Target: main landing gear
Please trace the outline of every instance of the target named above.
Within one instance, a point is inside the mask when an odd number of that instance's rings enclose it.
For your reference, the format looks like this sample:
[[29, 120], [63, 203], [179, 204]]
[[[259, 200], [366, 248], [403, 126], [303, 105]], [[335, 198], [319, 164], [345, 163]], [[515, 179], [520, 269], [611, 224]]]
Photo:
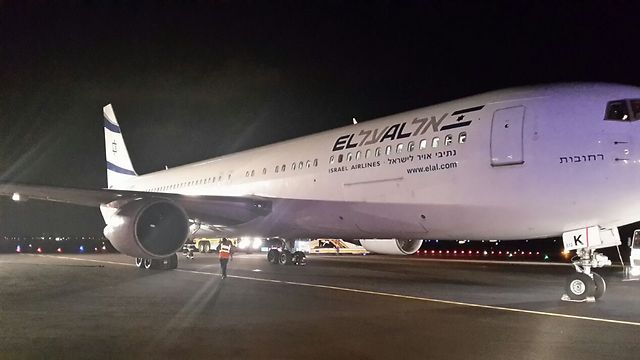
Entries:
[[606, 290], [606, 282], [600, 275], [592, 271], [592, 269], [611, 265], [612, 264], [608, 257], [596, 251], [598, 249], [621, 245], [618, 228], [604, 229], [597, 226], [593, 226], [563, 233], [563, 242], [565, 250], [576, 250], [576, 255], [572, 260], [576, 273], [568, 277], [566, 281], [565, 292], [561, 299], [565, 301], [588, 302], [594, 302], [605, 294]]
[[292, 251], [293, 247], [293, 243], [282, 239], [282, 245], [281, 249], [272, 248], [268, 251], [267, 255], [267, 259], [270, 263], [274, 264], [289, 265], [295, 265], [302, 266], [306, 265], [306, 255], [301, 251]]
[[178, 261], [177, 260], [177, 253], [170, 256], [162, 259], [155, 259], [135, 258], [135, 265], [142, 269], [156, 269], [167, 270], [176, 269]]

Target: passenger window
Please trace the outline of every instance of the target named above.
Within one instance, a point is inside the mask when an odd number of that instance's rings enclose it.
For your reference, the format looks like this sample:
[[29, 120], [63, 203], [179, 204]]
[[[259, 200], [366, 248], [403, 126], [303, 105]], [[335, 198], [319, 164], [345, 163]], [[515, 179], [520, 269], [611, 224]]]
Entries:
[[616, 101], [612, 101], [607, 104], [606, 119], [609, 120], [624, 120], [622, 121], [630, 120], [629, 117], [626, 100], [620, 100]]
[[228, 174], [228, 180], [232, 179], [231, 178], [231, 174]]
[[332, 164], [333, 164], [335, 159], [333, 155], [330, 157], [329, 163]]
[[355, 159], [358, 160], [359, 160], [361, 156], [361, 152], [359, 151], [357, 151], [355, 155]]
[[452, 135], [450, 134], [445, 137], [445, 146], [449, 146], [452, 142]]
[[341, 163], [343, 159], [343, 154], [340, 154], [338, 157], [338, 163]]
[[281, 168], [281, 172], [285, 172], [286, 168], [286, 165], [283, 164]]
[[466, 142], [466, 136], [467, 138], [466, 132], [461, 132], [458, 137], [458, 141], [461, 145], [462, 144]]
[[391, 145], [388, 145], [385, 149], [385, 155], [390, 155], [391, 153]]
[[251, 170], [251, 176], [252, 178], [255, 174], [255, 170]]
[[371, 153], [371, 150], [369, 149], [368, 148], [365, 152], [365, 159], [370, 157]]
[[277, 173], [279, 172], [279, 165], [276, 165], [275, 168], [274, 172]]
[[316, 167], [318, 166], [318, 159], [316, 159], [318, 158], [314, 159], [313, 166]]
[[352, 153], [348, 153], [347, 155], [347, 159], [346, 161], [350, 162], [352, 159]]
[[427, 145], [427, 139], [423, 139], [420, 141], [419, 148], [421, 150], [422, 150], [426, 149]]
[[249, 177], [249, 173], [250, 174], [248, 170], [245, 175], [247, 177]]
[[412, 152], [414, 150], [415, 146], [414, 142], [412, 141], [410, 142], [409, 142], [407, 146], [407, 150], [408, 152]]
[[263, 175], [266, 175], [267, 171], [267, 169], [265, 168], [263, 168]]
[[292, 163], [291, 169], [294, 170], [296, 170], [296, 163], [294, 163], [296, 162]]
[[375, 156], [378, 157], [381, 155], [381, 148], [377, 147], [379, 148], [376, 148], [375, 152]]
[[396, 149], [396, 153], [401, 153], [403, 149], [403, 146], [405, 146], [401, 143], [397, 145]]
[[439, 145], [439, 137], [434, 137], [432, 140], [432, 146], [433, 148], [437, 148]]
[[309, 160], [307, 160], [306, 165], [307, 168], [310, 168], [311, 166], [311, 161]]
[[303, 169], [303, 163], [301, 160], [298, 165], [299, 170], [300, 169]]

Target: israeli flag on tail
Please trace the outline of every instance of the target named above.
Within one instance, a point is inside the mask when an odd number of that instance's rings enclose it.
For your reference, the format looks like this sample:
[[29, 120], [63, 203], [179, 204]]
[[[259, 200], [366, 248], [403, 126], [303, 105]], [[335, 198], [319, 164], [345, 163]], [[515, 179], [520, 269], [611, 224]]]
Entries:
[[111, 103], [103, 107], [105, 140], [105, 145], [107, 168], [107, 183], [109, 189], [123, 189], [124, 185], [137, 176], [131, 161], [116, 118]]

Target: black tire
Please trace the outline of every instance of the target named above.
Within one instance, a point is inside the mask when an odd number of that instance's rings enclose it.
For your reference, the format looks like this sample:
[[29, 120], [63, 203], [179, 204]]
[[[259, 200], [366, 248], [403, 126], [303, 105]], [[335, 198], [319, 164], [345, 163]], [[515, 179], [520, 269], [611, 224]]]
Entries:
[[577, 273], [572, 275], [567, 278], [565, 290], [570, 299], [580, 301], [584, 300], [588, 297], [594, 296], [596, 290], [596, 286], [594, 280], [589, 276], [583, 273]]
[[151, 259], [143, 259], [143, 268], [146, 269], [152, 269], [154, 266], [155, 265], [153, 260]]
[[176, 269], [178, 265], [178, 259], [177, 254], [172, 254], [168, 259], [169, 262], [168, 265], [167, 269], [170, 270]]
[[269, 262], [270, 263], [274, 264], [278, 263], [279, 255], [279, 251], [276, 249], [270, 249], [267, 254], [267, 259]]
[[292, 254], [287, 250], [283, 250], [279, 257], [279, 263], [282, 265], [290, 265], [292, 262]]
[[601, 298], [605, 293], [606, 291], [606, 283], [604, 279], [598, 274], [596, 273], [592, 273], [595, 286], [594, 298], [597, 299]]
[[292, 260], [293, 264], [301, 266], [301, 265], [305, 265], [305, 261], [306, 255], [301, 251], [297, 251], [293, 253]]
[[139, 268], [144, 268], [143, 263], [144, 263], [144, 259], [140, 258], [135, 258], [135, 265]]

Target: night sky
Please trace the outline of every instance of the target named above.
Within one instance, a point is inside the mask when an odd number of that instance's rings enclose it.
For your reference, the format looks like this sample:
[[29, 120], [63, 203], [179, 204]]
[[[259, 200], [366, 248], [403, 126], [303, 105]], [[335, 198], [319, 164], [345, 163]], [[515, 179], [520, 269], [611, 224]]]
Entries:
[[[102, 105], [112, 102], [137, 172], [144, 173], [350, 124], [352, 117], [365, 120], [499, 88], [564, 81], [598, 81], [640, 85], [640, 15], [633, 2], [509, 2], [480, 5], [465, 2], [335, 1], [155, 1], [0, 1], [0, 181], [91, 188], [106, 186], [102, 120]], [[97, 209], [36, 202], [16, 203], [0, 199], [0, 234], [83, 233], [101, 234], [103, 225]]]

